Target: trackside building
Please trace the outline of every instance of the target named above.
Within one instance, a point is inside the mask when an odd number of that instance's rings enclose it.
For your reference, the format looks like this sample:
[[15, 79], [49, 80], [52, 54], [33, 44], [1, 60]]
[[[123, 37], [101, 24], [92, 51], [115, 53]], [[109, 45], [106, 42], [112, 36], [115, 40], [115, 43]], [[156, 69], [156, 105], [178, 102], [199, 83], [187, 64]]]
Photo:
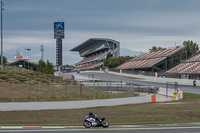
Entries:
[[70, 51], [74, 51], [79, 52], [80, 56], [84, 58], [83, 59], [74, 65], [78, 66], [77, 67], [76, 70], [85, 70], [97, 68], [101, 67], [103, 64], [103, 62], [106, 58], [109, 53], [114, 57], [119, 57], [120, 55], [120, 43], [117, 41], [111, 39], [101, 38], [90, 38], [84, 42], [70, 50]]

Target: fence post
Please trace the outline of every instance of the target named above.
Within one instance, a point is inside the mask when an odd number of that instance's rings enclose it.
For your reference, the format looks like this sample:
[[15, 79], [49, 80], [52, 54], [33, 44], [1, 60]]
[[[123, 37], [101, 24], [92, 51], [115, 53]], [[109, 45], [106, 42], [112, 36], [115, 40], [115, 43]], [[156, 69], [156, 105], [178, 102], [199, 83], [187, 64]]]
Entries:
[[65, 97], [67, 94], [67, 80], [65, 80]]
[[127, 82], [126, 84], [126, 88], [125, 93], [125, 98], [127, 95]]
[[59, 88], [57, 88], [57, 101], [59, 101]]
[[175, 82], [175, 92], [178, 92], [178, 82]]
[[24, 82], [27, 84], [27, 97], [28, 95], [28, 82]]
[[121, 95], [122, 93], [122, 78], [121, 80]]
[[40, 96], [41, 85], [39, 81], [39, 83], [39, 98]]
[[78, 100], [78, 87], [76, 87], [76, 100]]
[[112, 85], [110, 83], [110, 97], [112, 100]]
[[37, 90], [35, 88], [35, 102], [37, 102]]
[[149, 96], [151, 92], [150, 87], [151, 86], [147, 86], [149, 87]]
[[117, 86], [118, 95], [119, 97], [119, 84], [117, 85], [118, 87]]
[[140, 97], [140, 88], [138, 84], [138, 94]]
[[14, 82], [12, 81], [11, 80], [12, 84], [12, 102], [14, 102]]
[[168, 99], [168, 82], [166, 82], [166, 96]]
[[107, 84], [107, 95], [108, 93], [108, 82]]
[[80, 80], [80, 96], [82, 96], [82, 85]]
[[52, 84], [53, 84], [51, 81], [51, 93], [53, 94]]
[[94, 99], [96, 99], [96, 91], [95, 80], [94, 81]]

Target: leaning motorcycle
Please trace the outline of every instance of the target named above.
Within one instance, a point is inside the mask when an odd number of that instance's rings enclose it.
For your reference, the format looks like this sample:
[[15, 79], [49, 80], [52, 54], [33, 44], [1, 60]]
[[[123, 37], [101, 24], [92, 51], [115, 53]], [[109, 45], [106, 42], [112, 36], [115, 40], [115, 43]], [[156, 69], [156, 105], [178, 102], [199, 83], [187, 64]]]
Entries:
[[101, 127], [106, 128], [110, 125], [109, 124], [106, 120], [105, 122], [105, 118], [103, 116], [100, 120], [100, 121], [95, 120], [94, 118], [91, 118], [87, 116], [88, 117], [85, 117], [83, 124], [84, 127], [86, 128], [97, 127]]

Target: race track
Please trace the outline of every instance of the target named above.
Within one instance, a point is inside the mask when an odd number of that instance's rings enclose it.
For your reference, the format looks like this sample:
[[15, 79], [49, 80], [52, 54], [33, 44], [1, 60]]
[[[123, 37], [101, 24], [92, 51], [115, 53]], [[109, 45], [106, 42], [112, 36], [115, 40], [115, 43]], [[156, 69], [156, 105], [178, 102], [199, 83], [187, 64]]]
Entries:
[[0, 133], [40, 133], [50, 133], [48, 132], [55, 133], [64, 133], [62, 132], [71, 133], [94, 133], [92, 132], [99, 133], [103, 133], [101, 132], [108, 133], [162, 133], [173, 133], [177, 132], [186, 133], [199, 133], [200, 131], [200, 125], [198, 124], [179, 124], [181, 125], [176, 124], [174, 125], [150, 125], [132, 126], [120, 127], [102, 128], [92, 128], [88, 129], [79, 127], [77, 128], [74, 127], [70, 128], [71, 127], [65, 128], [36, 128], [32, 127], [22, 129], [14, 128], [0, 129]]
[[[134, 79], [122, 77], [112, 75], [100, 74], [96, 73], [92, 73], [94, 76], [94, 78], [106, 81], [118, 81], [120, 82], [121, 80], [126, 83], [131, 83], [143, 85], [148, 85], [153, 86], [162, 87], [166, 88], [166, 83], [152, 82], [139, 79]], [[187, 85], [179, 85], [179, 87], [182, 91], [192, 93], [200, 94], [200, 88], [199, 86], [195, 87]], [[80, 73], [81, 76], [89, 77], [87, 76], [92, 74], [91, 73]]]

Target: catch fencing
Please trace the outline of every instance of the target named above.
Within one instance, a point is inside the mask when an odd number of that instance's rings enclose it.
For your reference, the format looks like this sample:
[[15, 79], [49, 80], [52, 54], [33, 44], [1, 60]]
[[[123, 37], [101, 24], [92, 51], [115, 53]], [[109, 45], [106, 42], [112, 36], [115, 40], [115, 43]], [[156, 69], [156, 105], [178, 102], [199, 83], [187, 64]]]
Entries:
[[[152, 93], [157, 93], [158, 89], [157, 87], [151, 86], [145, 86], [129, 83], [118, 82], [110, 81], [96, 81], [98, 80], [90, 81], [80, 81], [78, 82], [74, 80], [64, 80], [61, 82], [56, 82], [58, 83], [52, 82], [47, 83], [37, 82], [39, 83], [31, 82], [26, 82], [23, 84], [15, 84], [14, 82], [6, 83], [0, 83], [2, 87], [0, 87], [0, 102], [36, 102], [57, 101], [66, 101], [85, 100], [104, 99], [117, 98], [132, 97], [140, 95], [146, 95]], [[6, 89], [3, 88], [8, 88]]]

